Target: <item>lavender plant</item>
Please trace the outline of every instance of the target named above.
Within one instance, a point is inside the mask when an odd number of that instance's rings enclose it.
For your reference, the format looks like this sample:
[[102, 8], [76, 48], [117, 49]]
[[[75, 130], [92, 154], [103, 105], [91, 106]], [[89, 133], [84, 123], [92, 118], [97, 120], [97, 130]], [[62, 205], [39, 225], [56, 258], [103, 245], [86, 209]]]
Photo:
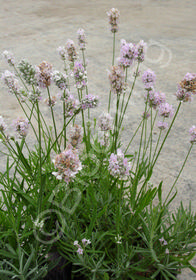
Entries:
[[[185, 266], [196, 272], [190, 261], [195, 256], [196, 230], [196, 217], [189, 206], [186, 210], [182, 203], [172, 214], [169, 207], [177, 194], [176, 185], [196, 141], [196, 126], [190, 128], [190, 147], [180, 170], [165, 199], [162, 196], [162, 181], [155, 187], [150, 181], [155, 166], [183, 103], [191, 100], [196, 91], [196, 73], [187, 73], [179, 84], [175, 95], [179, 103], [176, 111], [168, 104], [164, 93], [155, 90], [156, 74], [150, 69], [144, 72], [141, 78], [144, 85], [144, 111], [140, 122], [123, 152], [120, 137], [123, 127], [123, 122], [136, 82], [140, 75], [140, 66], [145, 59], [146, 43], [142, 40], [137, 44], [121, 40], [120, 53], [115, 66], [115, 36], [118, 30], [119, 11], [113, 8], [108, 13], [113, 39], [112, 65], [108, 75], [110, 87], [108, 106], [108, 112], [104, 112], [94, 123], [93, 129], [90, 112], [99, 104], [99, 98], [89, 93], [87, 67], [85, 56], [87, 38], [83, 29], [77, 30], [80, 55], [73, 41], [69, 39], [65, 46], [57, 48], [63, 62], [64, 72], [54, 70], [51, 64], [45, 61], [36, 66], [23, 59], [18, 64], [12, 54], [5, 50], [3, 55], [13, 71], [6, 70], [2, 75], [2, 80], [10, 93], [14, 95], [23, 112], [23, 116], [14, 121], [12, 127], [0, 116], [1, 153], [7, 158], [6, 171], [0, 171], [1, 194], [0, 225], [0, 273], [4, 279], [49, 279], [50, 271], [57, 265], [61, 270], [71, 266], [70, 279], [123, 279], [127, 280], [158, 279], [175, 279]], [[140, 133], [139, 148], [132, 154], [128, 153], [129, 147], [133, 150], [135, 136]], [[132, 84], [128, 86], [128, 76], [133, 65], [136, 69]], [[52, 125], [48, 125], [48, 118], [42, 110], [43, 103], [48, 107]], [[116, 99], [115, 114], [111, 117], [111, 97]], [[153, 130], [157, 124], [160, 131], [155, 143], [153, 136]], [[55, 107], [58, 103], [62, 106], [61, 112]], [[60, 93], [52, 95], [56, 87]]]

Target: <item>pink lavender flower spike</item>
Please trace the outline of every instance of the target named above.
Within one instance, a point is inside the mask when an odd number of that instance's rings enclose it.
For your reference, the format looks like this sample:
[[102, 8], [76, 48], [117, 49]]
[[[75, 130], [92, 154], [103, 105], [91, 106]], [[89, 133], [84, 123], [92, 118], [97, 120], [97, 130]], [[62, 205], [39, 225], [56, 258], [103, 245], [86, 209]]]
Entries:
[[68, 39], [66, 44], [66, 48], [67, 52], [68, 60], [73, 63], [76, 59], [77, 58], [77, 54], [75, 45], [73, 40]]
[[0, 132], [4, 132], [6, 130], [7, 126], [4, 121], [3, 117], [1, 115], [0, 117]]
[[53, 80], [58, 88], [62, 90], [66, 90], [68, 86], [67, 75], [60, 72], [56, 70], [54, 72], [53, 70], [52, 76]]
[[73, 73], [74, 71], [74, 77], [76, 82], [76, 86], [78, 89], [82, 89], [87, 86], [87, 73], [84, 67], [81, 62], [76, 61], [74, 64], [74, 68]]
[[52, 172], [53, 175], [59, 180], [63, 180], [67, 183], [69, 183], [76, 175], [82, 168], [82, 165], [79, 159], [78, 152], [75, 148], [74, 150], [71, 145], [67, 148], [61, 153], [57, 155], [54, 161], [55, 168], [59, 169], [58, 170], [57, 172]]
[[121, 94], [125, 88], [124, 78], [125, 76], [123, 68], [120, 66], [113, 66], [112, 65], [111, 70], [108, 75], [110, 82], [112, 92], [116, 94]]
[[87, 95], [86, 95], [84, 99], [81, 102], [81, 109], [85, 110], [85, 109], [89, 108], [93, 108], [97, 107], [98, 103], [98, 97], [90, 94], [89, 94]]
[[116, 178], [122, 179], [122, 180], [126, 178], [129, 174], [130, 166], [128, 162], [127, 158], [125, 158], [123, 153], [122, 153], [121, 149], [117, 149], [117, 154], [112, 153], [109, 160], [109, 168], [110, 174]]
[[109, 23], [111, 26], [111, 31], [112, 33], [116, 33], [117, 32], [119, 27], [118, 26], [119, 19], [120, 13], [117, 8], [113, 8], [108, 12], [107, 13], [107, 14], [109, 18]]
[[183, 88], [179, 85], [178, 84], [178, 88], [175, 94], [177, 99], [178, 100], [184, 102], [191, 102], [193, 98], [191, 92], [186, 90], [187, 89]]
[[100, 117], [98, 121], [98, 125], [102, 131], [107, 131], [112, 129], [112, 116], [111, 118], [110, 114], [106, 113], [103, 113]]
[[80, 109], [79, 103], [80, 102], [71, 95], [67, 94], [66, 93], [65, 99], [62, 94], [61, 96], [61, 100], [65, 102], [65, 117], [70, 117], [74, 115], [74, 114], [78, 112], [77, 111], [79, 112], [79, 107]]
[[20, 118], [16, 118], [18, 119], [14, 120], [13, 124], [16, 132], [18, 133], [20, 138], [25, 138], [27, 136], [29, 127], [29, 121], [26, 119]]
[[165, 117], [165, 118], [172, 117], [174, 113], [174, 111], [172, 105], [170, 105], [167, 103], [162, 103], [161, 105], [160, 103], [159, 110], [159, 115]]
[[44, 88], [49, 87], [52, 81], [52, 65], [49, 63], [45, 61], [44, 61], [36, 67], [36, 72], [35, 76], [37, 80], [38, 85], [42, 88]]
[[137, 59], [139, 63], [140, 61], [140, 63], [144, 61], [146, 51], [147, 47], [147, 44], [142, 40], [136, 45], [137, 53]]
[[146, 101], [148, 101], [150, 107], [153, 107], [151, 108], [157, 109], [160, 104], [165, 103], [166, 100], [165, 95], [164, 93], [158, 92], [154, 92], [153, 90], [149, 90], [146, 94], [145, 97]]
[[10, 66], [14, 66], [15, 64], [15, 59], [12, 52], [10, 52], [6, 50], [2, 53], [3, 58], [7, 61], [7, 62]]
[[65, 61], [67, 57], [66, 48], [61, 46], [60, 45], [57, 49], [57, 51], [59, 54], [62, 60]]
[[77, 32], [78, 36], [78, 43], [79, 47], [81, 50], [85, 50], [86, 48], [86, 44], [87, 44], [85, 32], [84, 30], [80, 28], [80, 30], [79, 28]]
[[119, 61], [119, 65], [125, 67], [130, 67], [137, 58], [138, 56], [138, 50], [135, 44], [125, 42], [127, 41], [123, 39], [121, 41], [120, 56], [118, 60]]
[[154, 72], [150, 69], [148, 69], [148, 70], [144, 72], [142, 76], [142, 80], [146, 89], [149, 90], [154, 88], [155, 80], [156, 80], [156, 76]]
[[82, 142], [83, 134], [82, 127], [79, 125], [75, 124], [71, 129], [69, 134], [69, 138], [71, 145], [75, 148], [77, 148], [80, 143]]
[[168, 123], [161, 121], [160, 120], [157, 124], [157, 125], [160, 130], [164, 130], [168, 128]]
[[196, 94], [196, 73], [190, 73], [188, 72], [184, 77], [182, 81], [180, 83], [181, 88], [182, 88], [191, 93], [192, 94]]
[[193, 125], [190, 129], [189, 131], [190, 137], [191, 135], [190, 142], [192, 143], [196, 143], [196, 126]]
[[18, 95], [21, 93], [21, 87], [19, 86], [19, 82], [16, 78], [14, 74], [7, 70], [3, 73], [2, 74], [1, 79], [3, 80], [6, 86], [7, 86], [10, 93]]

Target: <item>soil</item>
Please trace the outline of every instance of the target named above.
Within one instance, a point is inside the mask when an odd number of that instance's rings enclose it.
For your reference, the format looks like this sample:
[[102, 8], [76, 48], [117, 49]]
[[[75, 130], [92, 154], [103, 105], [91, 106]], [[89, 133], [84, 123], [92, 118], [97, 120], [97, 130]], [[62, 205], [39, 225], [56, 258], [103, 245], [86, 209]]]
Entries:
[[[69, 38], [76, 42], [78, 28], [85, 29], [88, 40], [87, 52], [88, 64], [89, 92], [99, 96], [101, 105], [92, 113], [97, 117], [102, 111], [107, 109], [109, 86], [107, 71], [110, 67], [112, 59], [112, 35], [109, 28], [106, 12], [115, 6], [120, 12], [120, 29], [116, 36], [116, 58], [119, 54], [120, 39], [136, 43], [142, 38], [148, 45], [147, 57], [141, 68], [141, 72], [150, 67], [157, 75], [156, 89], [165, 93], [167, 97], [167, 101], [177, 108], [178, 104], [174, 95], [178, 83], [187, 72], [196, 72], [196, 34], [195, 30], [196, 22], [196, 0], [120, 0], [94, 0], [90, 1], [84, 0], [59, 0], [55, 1], [49, 0], [36, 1], [32, 0], [23, 0], [17, 1], [11, 0], [1, 1], [0, 20], [0, 52], [7, 50], [12, 51], [18, 60], [25, 58], [37, 65], [44, 60], [53, 64], [54, 68], [62, 70], [62, 64], [56, 51], [58, 46], [63, 46]], [[183, 104], [177, 120], [160, 157], [152, 179], [153, 184], [157, 184], [164, 179], [163, 187], [165, 196], [177, 176], [190, 144], [188, 131], [191, 126], [196, 124], [196, 99], [191, 103]], [[172, 206], [174, 210], [182, 200], [187, 207], [191, 200], [193, 211], [196, 211], [196, 181], [195, 176], [196, 164], [195, 155], [196, 151], [194, 146], [192, 153], [177, 185], [178, 194]], [[144, 107], [144, 91], [141, 82], [138, 82], [134, 92], [132, 101], [125, 118], [122, 141], [125, 145], [129, 140], [141, 117]], [[0, 114], [10, 123], [21, 114], [14, 97], [8, 93], [2, 82], [0, 88]], [[185, 269], [179, 279], [194, 280], [196, 275]], [[4, 60], [0, 60], [0, 73], [8, 68]], [[137, 149], [138, 142], [136, 140], [130, 148], [131, 153]], [[4, 158], [0, 156], [0, 166], [4, 167]], [[192, 263], [196, 265], [196, 260]]]

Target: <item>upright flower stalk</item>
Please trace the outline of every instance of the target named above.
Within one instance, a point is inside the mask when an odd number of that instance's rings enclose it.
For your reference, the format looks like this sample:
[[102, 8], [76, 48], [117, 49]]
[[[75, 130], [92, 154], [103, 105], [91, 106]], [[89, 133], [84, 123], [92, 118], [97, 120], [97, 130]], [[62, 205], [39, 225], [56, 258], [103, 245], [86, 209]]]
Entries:
[[38, 145], [39, 163], [38, 170], [39, 188], [38, 206], [38, 216], [41, 212], [42, 207], [43, 191], [42, 176], [42, 145], [41, 128], [40, 113], [39, 104], [37, 100], [36, 102], [37, 115], [38, 123], [38, 140], [39, 138]]
[[[113, 34], [113, 43], [112, 60], [112, 66], [114, 65], [115, 55], [115, 42], [116, 40], [115, 35], [118, 30], [118, 21], [120, 14], [118, 10], [119, 9], [113, 8], [108, 12], [107, 13], [109, 19], [109, 23], [111, 26], [111, 31]], [[108, 113], [110, 112], [111, 98], [111, 89], [109, 93], [108, 109]]]

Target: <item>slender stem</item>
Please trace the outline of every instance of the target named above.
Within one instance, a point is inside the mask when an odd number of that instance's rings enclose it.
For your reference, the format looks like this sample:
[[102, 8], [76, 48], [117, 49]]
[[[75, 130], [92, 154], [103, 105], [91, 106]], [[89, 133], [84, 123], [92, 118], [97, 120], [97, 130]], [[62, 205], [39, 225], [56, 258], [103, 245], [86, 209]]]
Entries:
[[117, 260], [119, 264], [120, 252], [120, 228], [121, 212], [120, 214], [121, 210], [122, 195], [123, 193], [123, 182], [122, 180], [120, 187], [118, 200], [117, 209], [117, 234], [116, 239], [118, 243], [117, 244]]
[[179, 172], [177, 177], [176, 178], [176, 179], [173, 184], [165, 200], [164, 204], [165, 204], [170, 195], [176, 184], [183, 170], [189, 156], [193, 146], [193, 143], [192, 143], [189, 149], [185, 159], [181, 168]]
[[[24, 81], [22, 77], [15, 66], [14, 65], [14, 69], [18, 77], [19, 77], [27, 92], [29, 92], [29, 90]], [[17, 96], [17, 98], [19, 103], [22, 109], [29, 121], [37, 139], [38, 142], [38, 138], [36, 132], [35, 134], [35, 130], [31, 123], [25, 110], [18, 98]], [[41, 119], [39, 120], [43, 119], [42, 120], [44, 123], [47, 130], [49, 136], [49, 131], [44, 118], [42, 115], [42, 113], [40, 112]], [[24, 102], [28, 109], [31, 111], [30, 106], [25, 102]], [[32, 86], [34, 93], [35, 91], [35, 89], [33, 85]], [[37, 120], [35, 115], [33, 112], [33, 115], [35, 118]], [[46, 132], [44, 131], [42, 127], [43, 134], [44, 133]]]
[[137, 78], [137, 74], [139, 69], [139, 63], [140, 65], [139, 61], [137, 66], [136, 73], [131, 89], [131, 90], [128, 97], [126, 104], [124, 108], [124, 110], [122, 114], [122, 116], [119, 123], [119, 128], [120, 130], [124, 117], [124, 116], [126, 112], [127, 107], [129, 103], [131, 97], [135, 84]]
[[[150, 134], [149, 136], [146, 147], [144, 155], [145, 155], [149, 146], [150, 140]], [[155, 116], [153, 121], [152, 128], [154, 128], [155, 122], [157, 117], [158, 111], [156, 111]]]
[[64, 128], [64, 150], [66, 147], [66, 115], [65, 117], [66, 112], [65, 99], [65, 91], [64, 89], [63, 98], [63, 120], [64, 126], [63, 124]]
[[[52, 117], [53, 123], [55, 134], [55, 138], [57, 139], [57, 131], [56, 124], [54, 116], [54, 112], [52, 106], [50, 93], [49, 88], [48, 86], [47, 89], [49, 101], [50, 108]], [[59, 149], [59, 153], [60, 151], [60, 147], [58, 141], [57, 142], [58, 147]]]
[[113, 137], [114, 151], [118, 150], [117, 149], [117, 145], [118, 133], [118, 114], [119, 106], [120, 96], [121, 95], [117, 94], [116, 110], [115, 116], [115, 120], [114, 133]]
[[[115, 31], [113, 34], [113, 47], [112, 62], [112, 67], [114, 65], [115, 53]], [[108, 110], [108, 114], [110, 112], [111, 98], [111, 91], [110, 89], [109, 95]]]
[[109, 95], [108, 108], [108, 114], [110, 110], [110, 104], [111, 106], [110, 102], [111, 104], [111, 91], [110, 89]]
[[[124, 91], [123, 96], [123, 100], [122, 101], [120, 115], [119, 120], [121, 120], [122, 116], [122, 115], [124, 104], [125, 97], [126, 91]], [[127, 79], [128, 69], [127, 67], [125, 70], [125, 85], [127, 83]]]
[[43, 189], [42, 182], [42, 150], [41, 137], [41, 133], [40, 116], [40, 112], [38, 100], [37, 102], [36, 100], [37, 110], [38, 125], [39, 139], [38, 143], [39, 145], [38, 151], [39, 155], [39, 171], [38, 169], [39, 175], [39, 185], [40, 189], [39, 189], [38, 206], [38, 215], [40, 214], [42, 206], [42, 201], [43, 191], [42, 187]]
[[156, 150], [157, 151], [160, 140], [162, 134], [162, 130], [161, 128], [159, 134], [156, 145], [152, 159], [152, 163], [153, 162], [156, 154]]
[[113, 34], [113, 50], [112, 63], [112, 67], [114, 65], [115, 53], [115, 31]]
[[[136, 173], [139, 167], [140, 157], [140, 156], [142, 145], [143, 139], [144, 127], [145, 123], [145, 119], [143, 117], [142, 124], [142, 129], [141, 133], [140, 142], [138, 156], [136, 170]], [[144, 115], [146, 115], [147, 110], [148, 98], [147, 96], [147, 101], [145, 103], [145, 108]]]
[[82, 49], [83, 63], [84, 68], [86, 71], [86, 64], [85, 59], [84, 50]]
[[132, 142], [138, 131], [143, 121], [144, 120], [141, 120], [136, 130], [135, 131], [135, 132], [132, 137], [128, 145], [127, 146], [126, 150], [125, 151], [125, 155], [127, 151]]
[[151, 117], [151, 122], [150, 137], [150, 146], [149, 161], [149, 165], [151, 161], [152, 146], [152, 133], [153, 129], [152, 114], [152, 106], [151, 108], [151, 114], [150, 119]]
[[32, 124], [31, 120], [28, 115], [25, 109], [24, 108], [24, 107], [21, 102], [18, 96], [16, 95], [15, 95], [19, 104], [23, 111], [25, 115], [29, 121], [30, 124], [36, 137], [36, 138], [38, 142], [38, 137], [34, 127]]
[[20, 74], [20, 73], [15, 66], [13, 66], [15, 71], [17, 75], [20, 79], [22, 83], [27, 91], [28, 93], [29, 91], [29, 90], [24, 81]]
[[17, 152], [11, 144], [10, 143], [8, 138], [7, 140], [7, 136], [4, 134], [3, 130], [1, 133], [4, 137], [5, 139], [3, 143], [9, 151], [10, 152], [13, 159], [14, 159], [14, 157], [12, 153], [13, 153], [17, 156], [15, 157], [18, 158], [18, 153]]
[[[65, 127], [63, 126], [62, 130], [61, 131], [53, 143], [48, 150], [46, 155], [43, 160], [43, 164], [45, 162], [51, 151], [56, 144], [58, 140], [62, 135], [64, 132]], [[67, 127], [70, 122], [72, 121], [75, 116], [74, 114], [66, 124], [65, 123], [66, 127]]]
[[[82, 118], [82, 123], [84, 135], [85, 143], [87, 152], [88, 154], [88, 144], [87, 141], [88, 143], [87, 139], [86, 130], [85, 126], [84, 113], [83, 109], [81, 110]], [[81, 96], [82, 92], [80, 92], [79, 88], [78, 90], [78, 96], [80, 103], [81, 101]]]
[[169, 128], [166, 134], [160, 147], [156, 157], [153, 163], [151, 168], [153, 168], [160, 154], [166, 140], [168, 136], [173, 125], [179, 111], [181, 105], [181, 101], [178, 106], [175, 114], [173, 118]]
[[[86, 140], [88, 141], [88, 147], [90, 147], [90, 124], [89, 126], [90, 118], [90, 110], [88, 107], [88, 121], [89, 121], [87, 125], [87, 136]], [[85, 54], [84, 50], [82, 50], [83, 62], [84, 68], [86, 71], [86, 67]], [[85, 88], [86, 90], [86, 95], [88, 95], [88, 88], [87, 84]]]

